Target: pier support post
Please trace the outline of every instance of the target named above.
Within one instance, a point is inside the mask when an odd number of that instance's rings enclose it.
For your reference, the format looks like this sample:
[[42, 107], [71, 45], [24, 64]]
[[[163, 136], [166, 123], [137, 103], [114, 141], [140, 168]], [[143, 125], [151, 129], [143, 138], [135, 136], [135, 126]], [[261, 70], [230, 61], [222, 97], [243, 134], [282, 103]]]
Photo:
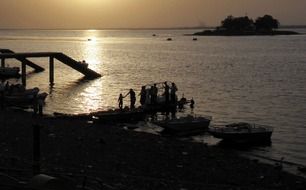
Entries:
[[33, 127], [33, 175], [41, 174], [40, 173], [40, 125], [34, 124]]
[[54, 83], [54, 58], [52, 55], [49, 59], [49, 79], [50, 85], [53, 85]]
[[3, 58], [1, 58], [1, 67], [5, 67], [5, 59]]
[[23, 86], [26, 86], [26, 63], [24, 62], [22, 62], [21, 71], [22, 78], [22, 82]]

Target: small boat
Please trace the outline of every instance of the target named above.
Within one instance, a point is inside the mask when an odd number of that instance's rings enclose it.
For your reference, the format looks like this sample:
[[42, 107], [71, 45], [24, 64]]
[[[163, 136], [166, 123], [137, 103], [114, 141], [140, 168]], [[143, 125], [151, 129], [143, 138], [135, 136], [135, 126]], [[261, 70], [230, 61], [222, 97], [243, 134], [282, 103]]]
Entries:
[[116, 123], [133, 122], [144, 121], [146, 117], [147, 114], [141, 109], [131, 109], [133, 110], [127, 109], [121, 109], [123, 110], [117, 109], [113, 109], [109, 110], [101, 111], [90, 113], [90, 114], [97, 122], [102, 123]]
[[172, 41], [172, 38], [167, 38], [167, 41]]
[[188, 116], [176, 118], [168, 120], [153, 121], [151, 122], [163, 128], [165, 133], [169, 133], [181, 136], [182, 136], [201, 133], [207, 131], [209, 126], [210, 122], [213, 119], [209, 116], [200, 116], [186, 115]]
[[218, 126], [212, 127], [209, 128], [208, 132], [216, 138], [219, 138], [224, 140], [225, 141], [237, 143], [266, 143], [271, 141], [272, 131], [273, 133], [273, 128], [269, 126], [256, 124], [252, 124], [244, 122], [240, 122], [238, 123], [234, 123], [219, 127]]
[[18, 67], [0, 67], [0, 77], [5, 78], [15, 77], [19, 77], [20, 76], [19, 71], [20, 73], [20, 68]]
[[11, 85], [9, 90], [5, 92], [5, 95], [12, 96], [33, 96], [38, 94], [39, 92], [39, 88], [35, 87], [33, 88], [27, 89], [26, 90], [24, 86], [20, 84], [15, 84], [17, 85]]
[[45, 101], [46, 98], [48, 94], [46, 92], [40, 93], [39, 94], [39, 90], [37, 87], [30, 89], [25, 89], [20, 87], [22, 86], [18, 85], [12, 85], [12, 88], [9, 92], [5, 92], [4, 97], [4, 104], [7, 106], [26, 107], [32, 107], [34, 103], [34, 101], [39, 99], [40, 100]]

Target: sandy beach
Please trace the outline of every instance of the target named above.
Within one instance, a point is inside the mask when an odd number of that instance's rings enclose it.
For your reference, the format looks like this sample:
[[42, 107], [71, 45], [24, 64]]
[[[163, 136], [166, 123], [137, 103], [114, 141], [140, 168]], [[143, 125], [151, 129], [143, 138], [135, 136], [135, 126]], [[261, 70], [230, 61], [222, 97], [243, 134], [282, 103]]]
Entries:
[[27, 182], [32, 176], [33, 126], [39, 124], [41, 137], [41, 173], [60, 178], [64, 178], [75, 185], [89, 187], [93, 189], [168, 189], [277, 189], [304, 189], [306, 182], [304, 178], [284, 172], [278, 167], [261, 163], [257, 160], [244, 158], [229, 150], [210, 147], [200, 143], [185, 142], [172, 138], [126, 130], [120, 126], [99, 124], [77, 119], [63, 119], [48, 117], [33, 117], [31, 113], [18, 110], [6, 110], [1, 110], [0, 123], [0, 161], [0, 171], [17, 179]]

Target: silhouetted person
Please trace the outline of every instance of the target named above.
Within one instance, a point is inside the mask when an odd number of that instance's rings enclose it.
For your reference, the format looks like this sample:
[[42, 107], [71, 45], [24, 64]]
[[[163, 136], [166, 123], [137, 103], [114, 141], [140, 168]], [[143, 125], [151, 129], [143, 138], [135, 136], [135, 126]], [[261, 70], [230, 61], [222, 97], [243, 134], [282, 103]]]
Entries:
[[33, 101], [33, 106], [32, 104], [33, 108], [33, 116], [36, 116], [38, 112], [38, 107], [39, 107], [38, 103], [38, 99], [37, 95], [35, 95]]
[[139, 95], [140, 95], [140, 104], [143, 105], [145, 104], [146, 100], [146, 91], [145, 86], [142, 86], [141, 91]]
[[182, 97], [178, 102], [178, 107], [180, 110], [184, 109], [184, 105], [187, 103], [187, 99], [183, 96], [185, 95], [183, 93]]
[[169, 89], [170, 89], [167, 83], [168, 82], [164, 82], [164, 86], [165, 90], [164, 94], [165, 96], [165, 104], [168, 105], [169, 103]]
[[156, 104], [157, 102], [157, 98], [158, 90], [156, 86], [156, 84], [154, 84], [151, 88], [151, 104]]
[[178, 89], [177, 88], [176, 84], [174, 83], [172, 83], [171, 90], [171, 101], [172, 103], [176, 103], [176, 93]]
[[44, 102], [42, 98], [38, 98], [37, 103], [38, 101], [38, 110], [39, 116], [43, 116], [43, 106]]
[[5, 91], [9, 91], [10, 87], [9, 81], [7, 81], [5, 85]]
[[1, 110], [4, 106], [4, 98], [5, 90], [5, 86], [2, 81], [0, 84], [0, 96], [1, 106]]
[[123, 98], [124, 98], [121, 92], [118, 99], [118, 105], [120, 110], [122, 110], [123, 104]]
[[129, 89], [131, 90], [123, 97], [127, 97], [125, 96], [130, 95], [130, 109], [134, 109], [135, 108], [136, 96], [136, 95], [133, 89]]
[[193, 109], [194, 107], [195, 101], [194, 103], [193, 97], [190, 101], [190, 108]]

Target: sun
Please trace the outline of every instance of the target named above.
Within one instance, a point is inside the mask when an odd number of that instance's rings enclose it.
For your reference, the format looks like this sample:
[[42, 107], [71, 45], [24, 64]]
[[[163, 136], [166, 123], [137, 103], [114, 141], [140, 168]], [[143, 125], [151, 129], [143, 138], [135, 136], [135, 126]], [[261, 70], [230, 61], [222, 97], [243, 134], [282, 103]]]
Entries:
[[77, 2], [82, 4], [85, 5], [96, 5], [109, 3], [112, 1], [110, 0], [77, 0]]

